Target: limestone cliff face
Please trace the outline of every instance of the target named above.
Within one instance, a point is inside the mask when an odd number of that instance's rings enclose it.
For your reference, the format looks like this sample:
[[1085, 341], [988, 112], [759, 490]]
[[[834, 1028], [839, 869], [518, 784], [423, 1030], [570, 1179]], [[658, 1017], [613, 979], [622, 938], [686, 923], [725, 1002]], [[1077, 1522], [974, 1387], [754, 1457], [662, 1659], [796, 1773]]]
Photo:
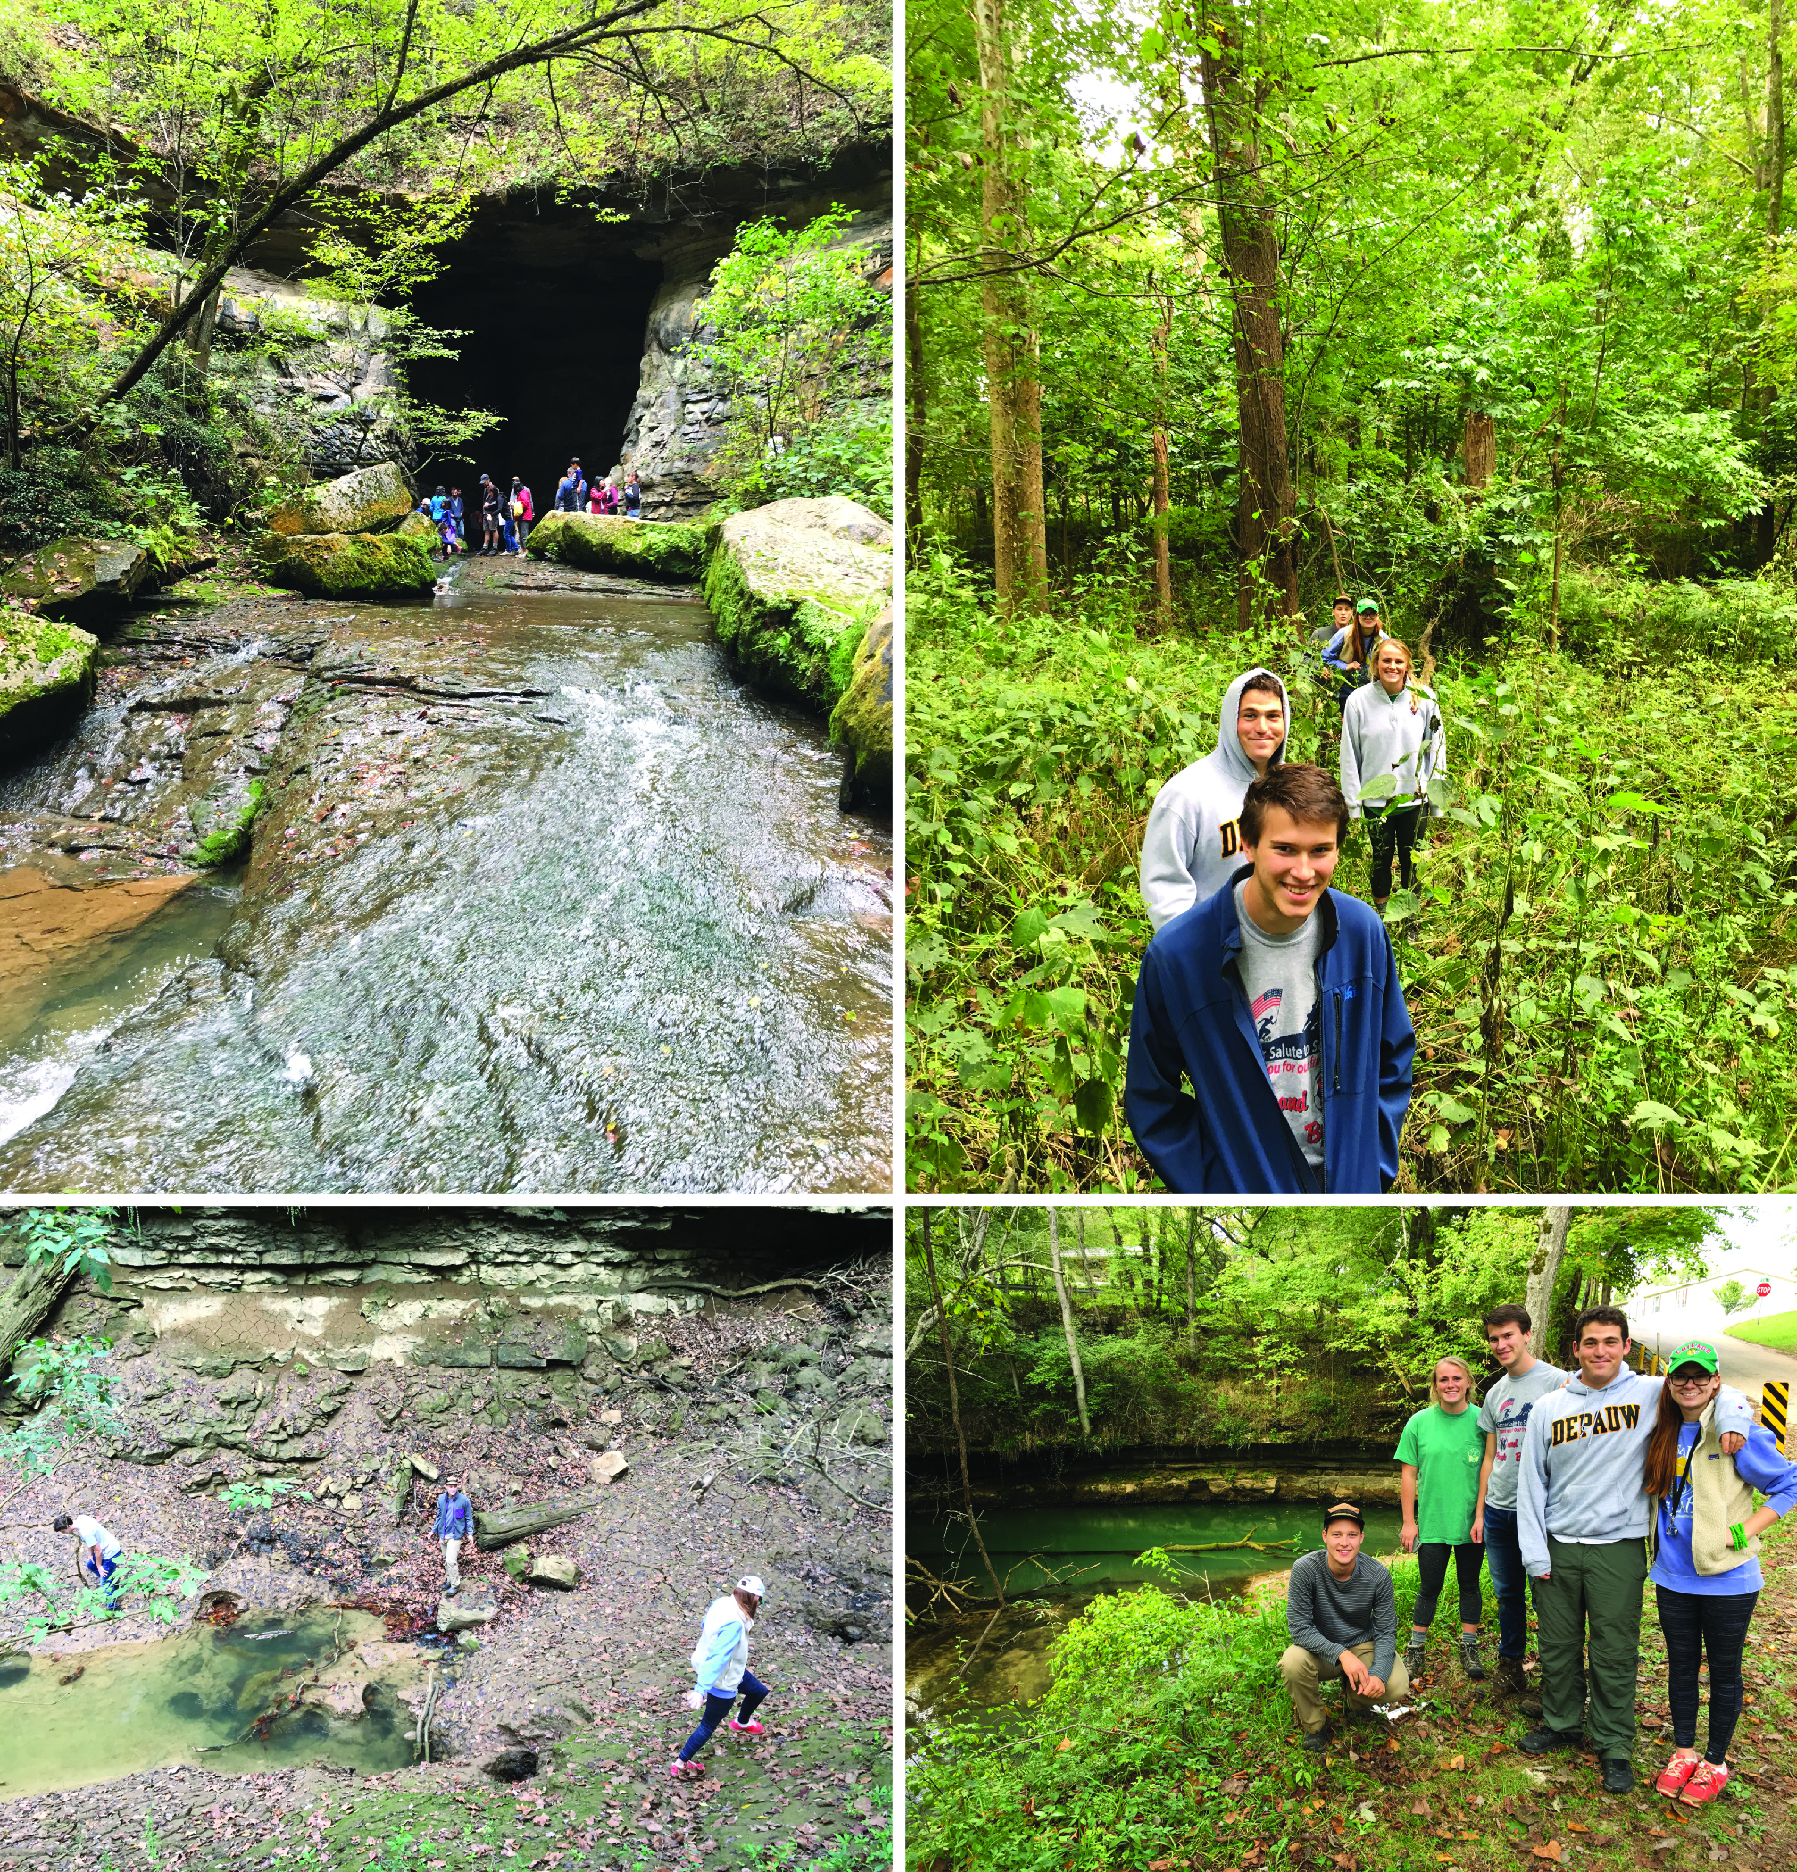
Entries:
[[[729, 252], [735, 229], [679, 246], [664, 256], [664, 281], [649, 310], [639, 387], [626, 428], [621, 466], [636, 469], [645, 490], [645, 512], [655, 519], [687, 519], [701, 514], [717, 497], [708, 470], [722, 439], [730, 407], [694, 350], [704, 342], [703, 304], [713, 267]], [[894, 233], [891, 212], [871, 210], [856, 214], [837, 246], [854, 246], [866, 253], [869, 279], [891, 290]]]

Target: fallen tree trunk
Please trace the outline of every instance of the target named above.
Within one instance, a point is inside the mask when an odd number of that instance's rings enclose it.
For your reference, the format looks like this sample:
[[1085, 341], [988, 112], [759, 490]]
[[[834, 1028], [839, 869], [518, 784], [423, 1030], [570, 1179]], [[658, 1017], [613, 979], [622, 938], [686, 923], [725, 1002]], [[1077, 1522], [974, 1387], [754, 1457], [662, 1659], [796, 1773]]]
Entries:
[[74, 1277], [73, 1271], [65, 1271], [63, 1256], [54, 1256], [22, 1267], [0, 1298], [0, 1372], [5, 1372], [19, 1346], [34, 1334], [53, 1309]]
[[488, 1512], [476, 1511], [473, 1518], [476, 1547], [482, 1551], [493, 1551], [578, 1518], [597, 1506], [602, 1492], [566, 1498], [562, 1502], [527, 1505], [514, 1509]]

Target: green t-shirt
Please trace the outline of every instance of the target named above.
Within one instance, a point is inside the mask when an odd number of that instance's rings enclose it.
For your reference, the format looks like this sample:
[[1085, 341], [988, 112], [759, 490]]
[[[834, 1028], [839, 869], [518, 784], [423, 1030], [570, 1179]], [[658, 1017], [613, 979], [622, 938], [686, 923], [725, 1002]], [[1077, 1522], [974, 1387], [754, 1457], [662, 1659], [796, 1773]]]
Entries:
[[1479, 1470], [1484, 1452], [1484, 1433], [1478, 1428], [1478, 1410], [1471, 1407], [1452, 1415], [1434, 1405], [1411, 1416], [1402, 1432], [1394, 1460], [1417, 1467], [1417, 1495], [1418, 1543], [1459, 1545], [1468, 1542], [1477, 1496]]

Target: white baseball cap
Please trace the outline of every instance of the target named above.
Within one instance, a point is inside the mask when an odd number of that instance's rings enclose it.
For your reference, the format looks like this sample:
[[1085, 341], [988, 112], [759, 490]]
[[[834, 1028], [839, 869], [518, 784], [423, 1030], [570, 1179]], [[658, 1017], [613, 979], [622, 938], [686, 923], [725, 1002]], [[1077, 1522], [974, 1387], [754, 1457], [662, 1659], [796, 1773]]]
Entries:
[[737, 1590], [747, 1593], [758, 1598], [765, 1596], [765, 1585], [759, 1576], [751, 1574], [743, 1577], [737, 1582]]

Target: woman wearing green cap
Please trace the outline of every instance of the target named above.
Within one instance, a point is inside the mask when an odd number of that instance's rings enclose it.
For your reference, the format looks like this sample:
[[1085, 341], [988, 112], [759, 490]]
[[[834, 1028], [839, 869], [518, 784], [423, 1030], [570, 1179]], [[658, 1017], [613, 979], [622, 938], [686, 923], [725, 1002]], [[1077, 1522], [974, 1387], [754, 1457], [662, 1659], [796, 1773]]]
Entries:
[[1333, 676], [1338, 708], [1344, 708], [1356, 689], [1368, 680], [1369, 651], [1387, 635], [1380, 621], [1378, 604], [1372, 599], [1362, 599], [1357, 606], [1353, 622], [1335, 631], [1322, 651], [1322, 661]]
[[[1727, 1749], [1744, 1702], [1741, 1656], [1762, 1581], [1757, 1555], [1760, 1533], [1797, 1504], [1797, 1465], [1784, 1460], [1770, 1431], [1755, 1424], [1744, 1447], [1732, 1457], [1722, 1451], [1713, 1409], [1721, 1384], [1715, 1345], [1691, 1339], [1672, 1352], [1645, 1463], [1645, 1490], [1658, 1501], [1651, 1537], [1654, 1559], [1650, 1570], [1668, 1656], [1668, 1698], [1673, 1724], [1674, 1755], [1655, 1783], [1657, 1792], [1694, 1806], [1714, 1799], [1728, 1781]], [[1701, 1759], [1695, 1746], [1700, 1664], [1706, 1657], [1709, 1671], [1709, 1734]], [[1757, 1511], [1751, 1506], [1756, 1487], [1769, 1498]]]
[[1482, 1598], [1483, 1547], [1471, 1537], [1485, 1439], [1472, 1405], [1471, 1365], [1455, 1354], [1437, 1359], [1431, 1379], [1432, 1405], [1407, 1420], [1394, 1458], [1401, 1464], [1402, 1549], [1417, 1554], [1421, 1581], [1403, 1664], [1412, 1681], [1423, 1668], [1428, 1627], [1433, 1623], [1451, 1553], [1455, 1566], [1461, 1624], [1462, 1668], [1469, 1679], [1482, 1680], [1486, 1674], [1478, 1654]]

